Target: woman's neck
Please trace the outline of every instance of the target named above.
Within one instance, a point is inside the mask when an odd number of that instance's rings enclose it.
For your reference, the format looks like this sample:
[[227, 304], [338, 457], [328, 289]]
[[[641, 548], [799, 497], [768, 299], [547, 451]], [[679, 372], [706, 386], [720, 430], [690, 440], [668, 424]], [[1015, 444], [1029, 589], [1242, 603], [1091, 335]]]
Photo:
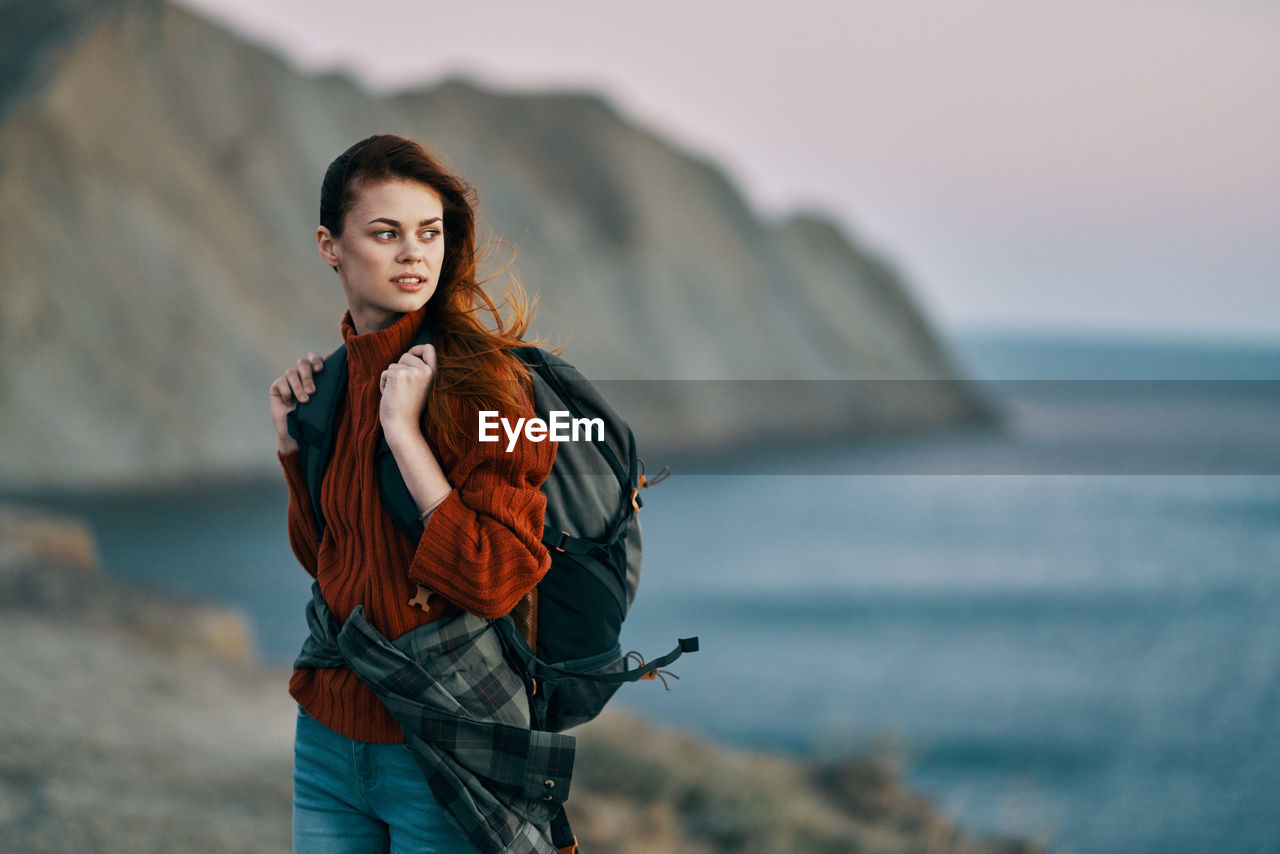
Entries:
[[373, 312], [366, 311], [362, 312], [350, 311], [354, 328], [357, 334], [362, 335], [388, 328], [396, 323], [404, 314], [394, 312], [383, 312], [379, 311]]

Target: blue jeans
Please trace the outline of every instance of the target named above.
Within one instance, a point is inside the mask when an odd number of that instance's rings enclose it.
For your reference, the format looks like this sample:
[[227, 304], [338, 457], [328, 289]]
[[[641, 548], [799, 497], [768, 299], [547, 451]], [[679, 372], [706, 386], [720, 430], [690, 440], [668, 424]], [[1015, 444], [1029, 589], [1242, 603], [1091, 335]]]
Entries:
[[405, 745], [372, 743], [347, 739], [300, 710], [296, 728], [293, 782], [293, 852], [302, 854], [475, 854], [475, 850], [451, 823], [429, 789], [424, 772]]

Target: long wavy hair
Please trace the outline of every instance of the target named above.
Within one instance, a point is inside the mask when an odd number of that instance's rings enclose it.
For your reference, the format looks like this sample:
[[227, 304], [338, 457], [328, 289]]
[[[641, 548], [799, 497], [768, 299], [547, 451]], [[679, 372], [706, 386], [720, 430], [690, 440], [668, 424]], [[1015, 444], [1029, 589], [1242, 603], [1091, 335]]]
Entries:
[[[354, 144], [328, 166], [321, 188], [320, 221], [335, 237], [341, 235], [347, 214], [365, 183], [393, 180], [415, 181], [431, 188], [442, 198], [445, 251], [438, 284], [427, 304], [426, 321], [440, 362], [427, 402], [428, 415], [452, 451], [458, 452], [464, 427], [448, 398], [467, 404], [460, 409], [468, 413], [481, 409], [521, 410], [523, 393], [531, 394], [529, 375], [509, 351], [522, 344], [532, 318], [532, 307], [519, 281], [513, 277], [502, 304], [510, 315], [506, 318], [477, 278], [478, 254], [475, 235], [475, 188], [450, 171], [418, 142], [394, 135], [376, 135]], [[487, 314], [492, 326], [482, 320]]]

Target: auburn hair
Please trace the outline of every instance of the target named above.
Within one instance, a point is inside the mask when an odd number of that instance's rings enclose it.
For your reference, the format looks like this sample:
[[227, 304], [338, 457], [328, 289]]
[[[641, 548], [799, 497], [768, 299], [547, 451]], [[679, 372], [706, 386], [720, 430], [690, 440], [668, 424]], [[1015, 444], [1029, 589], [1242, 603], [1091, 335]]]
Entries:
[[[328, 166], [321, 188], [320, 221], [336, 238], [342, 234], [345, 218], [365, 184], [391, 180], [413, 181], [432, 188], [442, 199], [445, 250], [437, 287], [429, 300], [425, 317], [438, 358], [438, 371], [428, 396], [427, 413], [452, 451], [458, 453], [464, 426], [459, 419], [480, 409], [522, 411], [531, 399], [531, 382], [527, 372], [509, 350], [522, 345], [532, 319], [531, 302], [514, 276], [503, 300], [510, 316], [506, 318], [477, 278], [478, 254], [475, 235], [475, 188], [450, 171], [418, 142], [394, 135], [374, 135], [353, 145]], [[492, 323], [492, 329], [481, 318], [487, 314]]]

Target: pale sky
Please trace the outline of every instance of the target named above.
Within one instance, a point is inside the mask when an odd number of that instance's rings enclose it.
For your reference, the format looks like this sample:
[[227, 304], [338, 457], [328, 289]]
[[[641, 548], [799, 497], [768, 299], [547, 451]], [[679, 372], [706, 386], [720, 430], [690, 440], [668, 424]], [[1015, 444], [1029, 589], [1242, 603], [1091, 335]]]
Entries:
[[826, 212], [856, 239], [887, 255], [902, 270], [931, 320], [947, 329], [1087, 330], [1280, 339], [1280, 5], [1269, 0], [1082, 0], [1048, 3], [1026, 0], [739, 3], [682, 0], [622, 3], [580, 0], [511, 3], [396, 0], [357, 5], [346, 0], [181, 0], [280, 50], [304, 70], [345, 69], [378, 91], [427, 84], [458, 73], [507, 89], [573, 88], [600, 91], [626, 113], [679, 145], [720, 162], [763, 214], [776, 217], [799, 207]]

